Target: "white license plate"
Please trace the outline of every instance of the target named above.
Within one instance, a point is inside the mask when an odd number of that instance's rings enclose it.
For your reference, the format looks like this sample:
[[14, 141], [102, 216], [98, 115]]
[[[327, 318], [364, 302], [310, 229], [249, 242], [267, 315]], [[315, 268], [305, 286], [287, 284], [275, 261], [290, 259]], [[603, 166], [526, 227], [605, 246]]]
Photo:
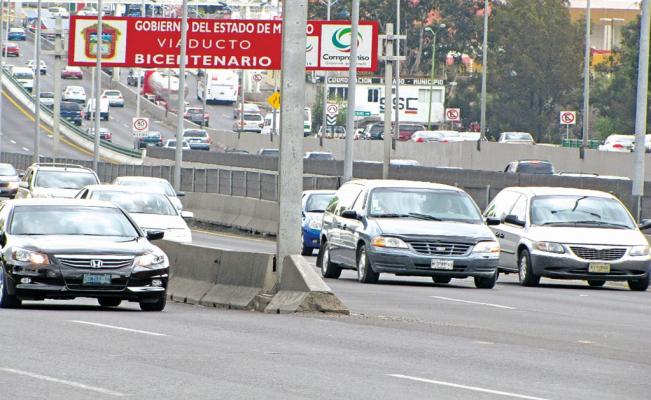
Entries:
[[431, 269], [442, 270], [453, 270], [454, 264], [453, 260], [433, 259], [431, 261]]
[[588, 272], [591, 273], [610, 273], [611, 269], [611, 265], [610, 264], [600, 263], [590, 263], [588, 267]]

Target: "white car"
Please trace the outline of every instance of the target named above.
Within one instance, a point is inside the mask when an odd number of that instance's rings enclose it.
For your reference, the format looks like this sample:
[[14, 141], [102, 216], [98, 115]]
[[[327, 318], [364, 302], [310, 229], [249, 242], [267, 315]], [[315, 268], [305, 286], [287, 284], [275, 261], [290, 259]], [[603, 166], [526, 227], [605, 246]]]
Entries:
[[124, 99], [120, 90], [104, 90], [102, 94], [102, 98], [108, 99], [110, 107], [124, 107]]
[[27, 91], [31, 92], [33, 88], [34, 78], [34, 72], [32, 68], [28, 67], [12, 67], [12, 74], [15, 80], [23, 86]]
[[411, 138], [411, 141], [419, 143], [424, 143], [437, 142], [441, 143], [460, 142], [464, 141], [459, 132], [455, 131], [433, 130], [435, 131], [415, 131]]
[[[164, 148], [172, 149], [176, 149], [176, 143], [177, 143], [176, 139], [167, 139], [164, 144], [163, 147]], [[183, 139], [182, 144], [182, 150], [191, 150], [191, 148], [188, 141]]]
[[497, 142], [500, 143], [523, 144], [535, 144], [533, 137], [530, 133], [526, 132], [502, 132]]
[[64, 91], [62, 97], [62, 101], [68, 101], [75, 102], [83, 104], [85, 103], [87, 98], [85, 90], [82, 86], [67, 86]]
[[239, 117], [234, 123], [233, 126], [233, 131], [240, 131], [256, 132], [261, 133], [264, 126], [264, 119], [261, 114], [257, 113], [245, 113], [240, 121]]
[[599, 146], [598, 149], [600, 151], [623, 152], [630, 152], [633, 150], [635, 139], [635, 135], [624, 135], [614, 134], [608, 136], [605, 141], [604, 144]]
[[40, 104], [47, 107], [52, 107], [54, 104], [54, 93], [52, 92], [40, 92], [39, 96]]
[[114, 179], [112, 183], [114, 185], [128, 186], [132, 187], [145, 188], [142, 190], [153, 191], [167, 195], [178, 210], [182, 210], [183, 206], [179, 198], [186, 195], [184, 192], [176, 192], [170, 183], [165, 179], [161, 178], [138, 176], [122, 176]]
[[[243, 108], [244, 114], [259, 114], [262, 112], [261, 111], [258, 105], [253, 103], [248, 103], [244, 102]], [[234, 119], [240, 118], [239, 117], [240, 113], [242, 110], [242, 103], [239, 103], [234, 106]]]
[[[46, 63], [44, 60], [40, 60], [40, 74], [42, 75], [46, 75], [47, 73], [48, 68]], [[29, 60], [27, 64], [35, 73], [36, 71], [36, 61], [34, 60]]]
[[192, 234], [184, 218], [193, 218], [193, 213], [185, 211], [179, 211], [165, 194], [149, 191], [144, 188], [114, 185], [92, 185], [81, 189], [75, 198], [83, 199], [109, 201], [114, 203], [125, 209], [143, 231], [150, 231], [154, 230], [163, 231], [165, 240], [186, 243], [192, 243]]
[[306, 152], [304, 156], [304, 159], [314, 160], [331, 161], [335, 160], [335, 158], [333, 154], [329, 152], [321, 152], [315, 151], [313, 152]]

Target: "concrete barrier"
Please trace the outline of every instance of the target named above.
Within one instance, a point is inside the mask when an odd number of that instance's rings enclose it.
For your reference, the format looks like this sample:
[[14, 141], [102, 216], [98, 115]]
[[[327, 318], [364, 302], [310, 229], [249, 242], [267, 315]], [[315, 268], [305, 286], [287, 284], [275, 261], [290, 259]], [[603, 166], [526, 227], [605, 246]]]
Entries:
[[283, 266], [279, 289], [265, 309], [265, 313], [283, 313], [306, 312], [312, 311], [317, 312], [327, 312], [349, 314], [349, 311], [317, 273], [313, 267], [301, 256], [295, 255], [285, 258]]

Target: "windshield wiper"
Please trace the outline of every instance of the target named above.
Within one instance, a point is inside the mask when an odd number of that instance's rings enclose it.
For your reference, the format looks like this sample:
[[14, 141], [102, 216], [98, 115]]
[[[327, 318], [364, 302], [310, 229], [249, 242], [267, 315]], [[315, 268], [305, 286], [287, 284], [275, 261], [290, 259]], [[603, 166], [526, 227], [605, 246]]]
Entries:
[[625, 225], [611, 222], [600, 221], [590, 220], [586, 220], [584, 221], [571, 221], [577, 224], [591, 224], [603, 226], [609, 226], [621, 228], [630, 229], [630, 226]]
[[437, 221], [443, 221], [440, 218], [430, 215], [418, 213], [408, 213], [408, 215], [412, 217], [426, 220]]
[[314, 213], [324, 213], [325, 211], [326, 210], [317, 209], [314, 209], [310, 210], [306, 210], [306, 212], [311, 213], [309, 212]]
[[566, 209], [562, 209], [564, 210], [552, 210], [551, 213], [554, 214], [565, 212], [569, 212], [567, 213], [574, 212], [578, 212], [586, 214], [593, 216], [597, 218], [601, 218], [601, 215], [598, 214], [593, 212], [582, 210], [571, 209], [573, 210]]
[[402, 218], [409, 217], [411, 216], [407, 214], [389, 213], [386, 213], [382, 214], [376, 214], [372, 215], [372, 217], [381, 218]]

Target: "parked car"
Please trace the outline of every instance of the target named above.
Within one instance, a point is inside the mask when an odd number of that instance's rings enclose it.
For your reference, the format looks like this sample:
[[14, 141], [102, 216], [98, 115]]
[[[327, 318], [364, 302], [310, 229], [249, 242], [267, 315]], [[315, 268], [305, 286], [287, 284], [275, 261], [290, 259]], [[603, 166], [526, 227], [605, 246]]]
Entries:
[[[325, 138], [345, 138], [346, 136], [346, 130], [344, 126], [336, 125], [327, 125], [326, 128]], [[321, 126], [318, 131], [317, 136], [319, 137], [323, 135], [323, 127]]]
[[79, 103], [66, 101], [62, 101], [60, 107], [60, 117], [78, 126], [82, 125], [83, 114], [82, 107]]
[[[471, 197], [461, 189], [451, 186], [422, 182], [374, 180], [353, 180], [343, 185], [329, 204], [323, 218], [320, 249], [317, 264], [325, 278], [339, 278], [342, 269], [353, 269], [357, 271], [358, 281], [365, 283], [377, 283], [381, 273], [432, 277], [435, 283], [449, 283], [451, 279], [473, 277], [477, 288], [493, 288], [498, 277], [499, 245]], [[500, 222], [490, 219], [489, 223]]]
[[104, 98], [108, 99], [108, 103], [110, 107], [124, 107], [125, 102], [122, 94], [121, 91], [117, 90], [104, 90], [102, 93], [101, 97]]
[[52, 92], [40, 92], [39, 94], [39, 98], [40, 104], [46, 107], [53, 107], [54, 103], [54, 93]]
[[242, 120], [238, 119], [234, 122], [233, 127], [233, 131], [243, 131], [256, 132], [261, 133], [262, 129], [264, 125], [264, 120], [261, 114], [257, 113], [244, 113]]
[[331, 161], [335, 160], [335, 158], [333, 154], [329, 152], [308, 152], [304, 154], [304, 159], [313, 160], [318, 160]]
[[399, 134], [397, 140], [406, 141], [410, 140], [413, 134], [418, 131], [422, 131], [426, 129], [424, 125], [420, 124], [412, 123], [399, 123]]
[[20, 48], [18, 44], [14, 43], [6, 42], [8, 43], [3, 44], [2, 51], [7, 57], [19, 57], [20, 55]]
[[366, 126], [364, 130], [363, 135], [364, 139], [369, 140], [382, 140], [384, 136], [384, 123], [371, 123]]
[[499, 137], [497, 142], [500, 143], [523, 144], [536, 144], [531, 134], [526, 132], [502, 132]]
[[[261, 111], [258, 105], [253, 103], [248, 103], [244, 102], [243, 108], [244, 114], [261, 114]], [[242, 109], [242, 107], [241, 103], [238, 103], [234, 105], [233, 112], [233, 117], [234, 119], [238, 119], [240, 117], [240, 113]]]
[[[165, 148], [172, 149], [176, 149], [177, 145], [177, 143], [176, 139], [169, 139], [167, 140], [166, 140], [163, 146]], [[189, 143], [185, 140], [183, 140], [182, 143], [182, 150], [191, 150]]]
[[183, 138], [187, 141], [189, 145], [192, 150], [202, 150], [209, 151], [212, 140], [205, 129], [185, 129], [183, 133]]
[[331, 190], [312, 190], [303, 192], [302, 201], [302, 217], [301, 254], [305, 256], [312, 255], [313, 251], [320, 247], [321, 227], [323, 214], [330, 201], [334, 196], [337, 191]]
[[74, 66], [67, 66], [62, 69], [61, 74], [61, 78], [64, 79], [83, 79], [83, 73], [81, 69], [81, 68]]
[[277, 158], [279, 157], [279, 151], [278, 149], [268, 148], [266, 149], [260, 149], [257, 153], [257, 155], [261, 156]]
[[511, 162], [505, 167], [504, 172], [509, 173], [522, 173], [533, 174], [552, 175], [555, 173], [554, 168], [551, 162], [544, 160], [519, 160]]
[[2, 263], [0, 267], [0, 308], [20, 307], [22, 300], [71, 299], [78, 297], [95, 298], [102, 307], [116, 307], [124, 300], [138, 302], [143, 311], [161, 311], [165, 308], [169, 265], [167, 256], [149, 241], [163, 239], [164, 233], [159, 231], [142, 232], [124, 210], [111, 203], [94, 201], [65, 199], [7, 200], [0, 211], [0, 228], [3, 232]]
[[598, 151], [624, 152], [630, 152], [634, 149], [635, 135], [624, 135], [614, 134], [608, 136], [603, 144], [598, 147]]
[[7, 40], [14, 41], [25, 41], [26, 39], [26, 34], [24, 28], [14, 27], [13, 28], [9, 28], [7, 39]]
[[15, 168], [11, 164], [5, 163], [0, 163], [0, 196], [5, 197], [14, 198], [16, 194], [18, 189], [19, 183], [21, 179], [18, 173]]
[[415, 132], [411, 137], [411, 142], [423, 143], [427, 143], [436, 142], [443, 143], [460, 142], [464, 140], [457, 131], [450, 131], [436, 130], [434, 131], [419, 131]]
[[114, 185], [134, 186], [136, 187], [143, 188], [149, 191], [154, 191], [165, 194], [172, 202], [178, 210], [182, 210], [183, 207], [179, 197], [185, 196], [185, 192], [176, 192], [170, 183], [165, 179], [161, 178], [137, 176], [122, 176], [114, 179], [112, 183]]
[[207, 127], [209, 126], [210, 116], [208, 112], [204, 113], [202, 107], [185, 107], [184, 117], [185, 119], [201, 126]]
[[[104, 127], [100, 127], [100, 140], [104, 140], [110, 142], [112, 142], [112, 135], [108, 128]], [[93, 126], [89, 127], [88, 126], [86, 133], [91, 136], [95, 136], [95, 129]]]
[[87, 98], [85, 90], [82, 86], [66, 86], [66, 87], [62, 95], [62, 101], [70, 101], [85, 104]]
[[[44, 60], [40, 60], [40, 66], [39, 70], [41, 75], [46, 75], [48, 69], [47, 64]], [[32, 68], [32, 69], [35, 73], [37, 69], [35, 60], [29, 60], [27, 64], [28, 67]]]
[[134, 143], [134, 148], [140, 149], [152, 146], [161, 147], [163, 144], [162, 136], [160, 132], [156, 131], [150, 131], [146, 136], [140, 137], [135, 138]]
[[501, 244], [500, 269], [505, 272], [517, 273], [522, 286], [538, 286], [541, 277], [563, 279], [586, 280], [590, 286], [602, 286], [607, 281], [627, 281], [631, 290], [645, 291], [649, 284], [649, 270], [651, 263], [648, 242], [640, 230], [651, 229], [651, 221], [645, 220], [638, 226], [624, 205], [613, 195], [599, 191], [568, 188], [540, 187], [510, 187], [501, 191], [488, 206], [484, 215], [502, 222], [493, 229]]
[[16, 194], [16, 198], [73, 198], [82, 187], [100, 183], [96, 174], [93, 170], [74, 164], [50, 163], [34, 163], [26, 171], [20, 183]]
[[192, 243], [192, 233], [184, 219], [193, 217], [193, 213], [186, 211], [179, 211], [165, 194], [149, 190], [145, 187], [139, 187], [120, 185], [93, 185], [84, 188], [77, 194], [76, 198], [80, 199], [109, 201], [118, 205], [128, 212], [143, 231], [161, 231], [165, 233], [165, 240], [183, 243]]

